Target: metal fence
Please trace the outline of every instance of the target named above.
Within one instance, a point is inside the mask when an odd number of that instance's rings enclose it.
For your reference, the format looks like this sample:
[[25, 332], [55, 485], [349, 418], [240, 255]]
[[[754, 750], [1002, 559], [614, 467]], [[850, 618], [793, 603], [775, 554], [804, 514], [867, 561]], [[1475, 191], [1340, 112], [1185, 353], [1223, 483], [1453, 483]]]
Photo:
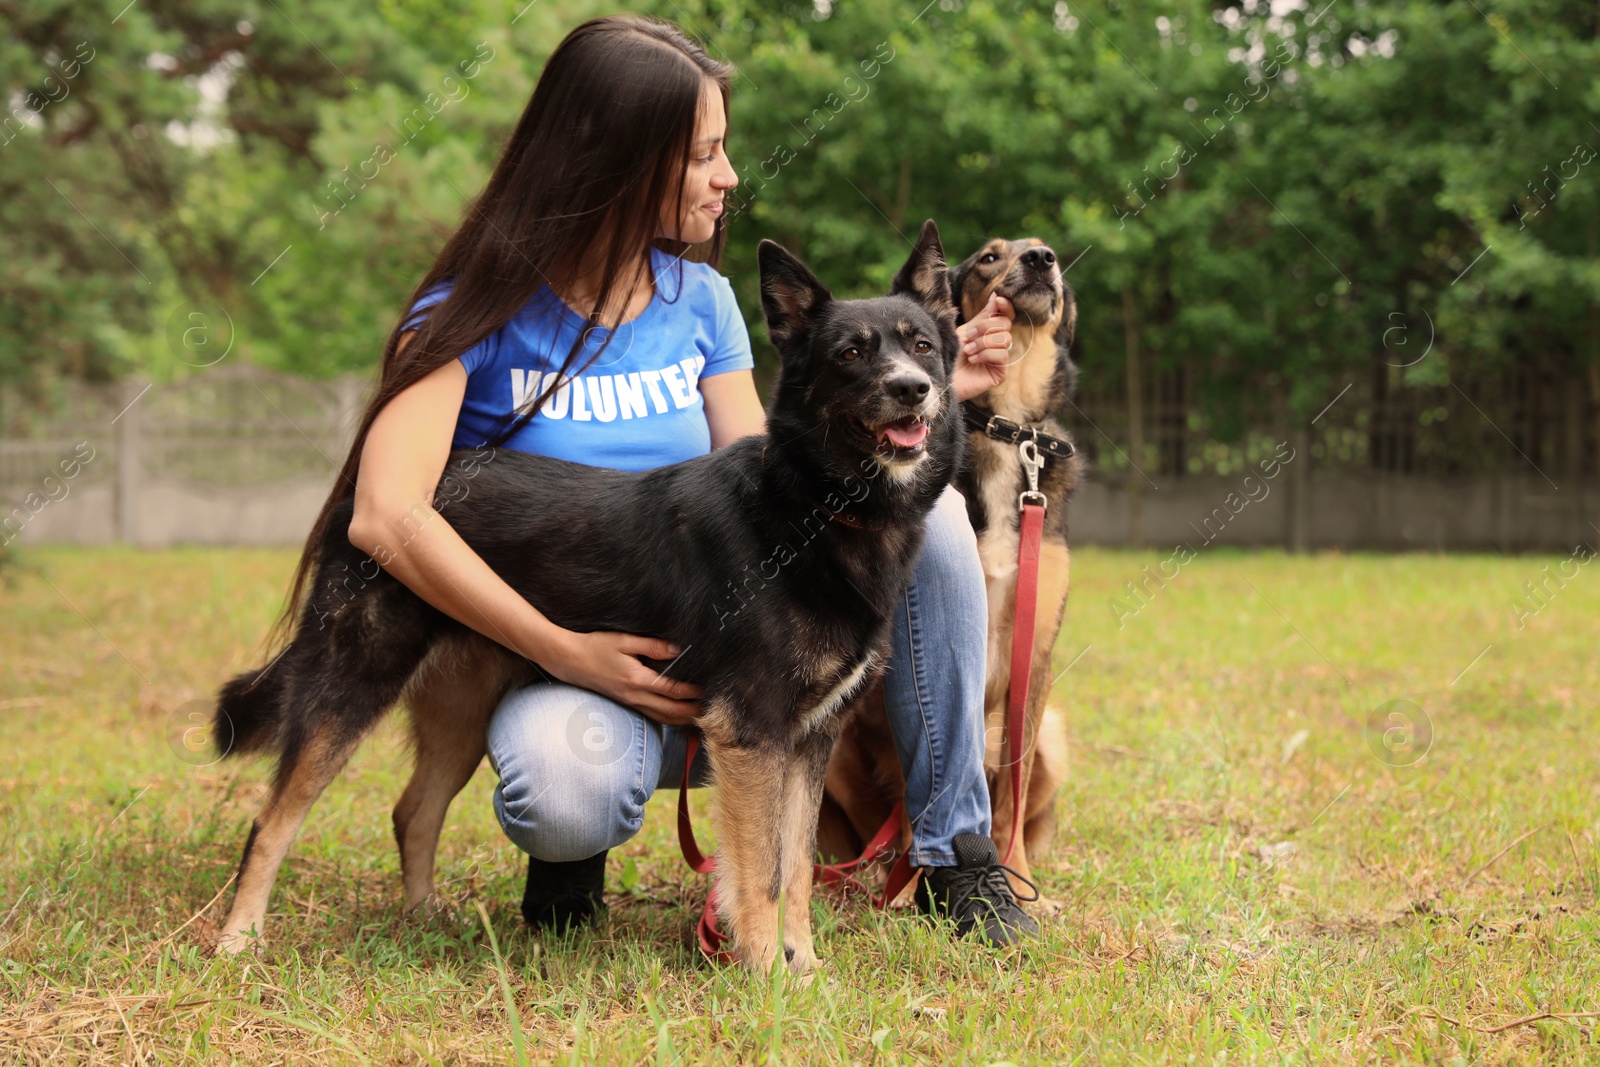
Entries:
[[[1085, 373], [1077, 406], [1062, 413], [1102, 476], [1127, 478], [1132, 450], [1131, 411], [1141, 415], [1143, 445], [1138, 465], [1144, 472], [1172, 476], [1229, 473], [1297, 427], [1309, 433], [1314, 468], [1345, 473], [1371, 472], [1446, 477], [1523, 472], [1559, 482], [1600, 476], [1600, 363], [1576, 372], [1539, 360], [1516, 361], [1494, 372], [1432, 385], [1403, 385], [1401, 368], [1379, 360], [1368, 373], [1335, 380], [1311, 422], [1298, 423], [1288, 412], [1287, 396], [1294, 383], [1281, 379], [1217, 386], [1215, 377], [1190, 364], [1141, 375], [1138, 403], [1128, 393], [1126, 367], [1095, 367]], [[1209, 404], [1197, 393], [1201, 384], [1233, 391], [1224, 404]], [[1225, 426], [1205, 414], [1209, 406], [1229, 410]]]
[[54, 395], [25, 401], [13, 394], [0, 398], [0, 493], [8, 506], [0, 518], [0, 541], [103, 543], [117, 541], [149, 546], [188, 543], [286, 544], [301, 541], [347, 448], [364, 397], [365, 381], [355, 376], [319, 383], [238, 365], [178, 382], [63, 386]]
[[[1205, 539], [1229, 515], [1222, 542], [1281, 545], [1294, 549], [1337, 547], [1394, 549], [1561, 550], [1600, 539], [1600, 365], [1578, 371], [1541, 358], [1520, 359], [1490, 373], [1428, 385], [1405, 384], [1403, 368], [1379, 357], [1367, 373], [1332, 382], [1310, 416], [1292, 414], [1287, 398], [1296, 385], [1285, 376], [1229, 384], [1212, 369], [1188, 363], [1146, 372], [1124, 366], [1085, 365], [1079, 398], [1061, 414], [1088, 458], [1089, 480], [1073, 502], [1073, 535], [1079, 542], [1168, 544]], [[1286, 448], [1294, 457], [1243, 515], [1223, 506], [1245, 476], [1262, 483], [1262, 465]]]
[[[1172, 545], [1180, 542], [1397, 549], [1559, 550], [1600, 540], [1600, 373], [1568, 377], [1531, 360], [1477, 381], [1402, 387], [1398, 369], [1379, 364], [1369, 376], [1330, 388], [1326, 406], [1310, 420], [1289, 416], [1288, 382], [1239, 383], [1243, 401], [1219, 405], [1195, 394], [1208, 377], [1184, 366], [1145, 373], [1130, 393], [1125, 367], [1086, 366], [1078, 401], [1060, 414], [1089, 460], [1089, 476], [1072, 503], [1072, 534], [1077, 543]], [[303, 539], [347, 448], [370, 382], [355, 376], [316, 382], [237, 365], [169, 383], [70, 384], [45, 397], [0, 396], [0, 543], [295, 544]]]

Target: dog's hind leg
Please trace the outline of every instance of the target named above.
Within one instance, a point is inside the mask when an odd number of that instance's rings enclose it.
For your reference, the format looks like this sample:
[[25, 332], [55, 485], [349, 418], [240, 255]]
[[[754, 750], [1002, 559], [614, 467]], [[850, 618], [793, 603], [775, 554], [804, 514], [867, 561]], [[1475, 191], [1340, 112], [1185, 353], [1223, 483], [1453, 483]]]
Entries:
[[831, 791], [825, 793], [821, 801], [816, 831], [818, 852], [824, 862], [844, 862], [855, 858], [862, 850], [864, 844], [852, 827], [850, 818], [841, 803]]
[[450, 804], [475, 773], [484, 755], [487, 721], [505, 690], [520, 674], [509, 654], [501, 647], [479, 638], [451, 642], [437, 650], [403, 696], [410, 710], [415, 763], [413, 774], [393, 812], [394, 830], [400, 853], [407, 910], [416, 909], [435, 895], [435, 858], [440, 834]]
[[308, 730], [299, 743], [288, 748], [280, 762], [271, 796], [253, 825], [242, 856], [235, 899], [218, 938], [218, 947], [229, 954], [238, 952], [262, 933], [268, 901], [278, 871], [310, 808], [347, 761], [362, 735], [341, 729], [341, 724], [326, 718]]
[[818, 844], [825, 856], [841, 861], [855, 859], [884, 823], [904, 793], [905, 783], [884, 707], [882, 685], [874, 682], [850, 703], [827, 769], [822, 813], [818, 822]]
[[1064, 713], [1054, 703], [1047, 703], [1040, 723], [1034, 754], [1034, 763], [1024, 810], [1023, 838], [1028, 855], [1036, 859], [1043, 856], [1051, 846], [1056, 824], [1055, 802], [1057, 794], [1067, 775], [1068, 747]]
[[[219, 948], [235, 953], [261, 934], [270, 894], [281, 864], [310, 809], [370, 729], [392, 708], [434, 641], [428, 607], [392, 579], [345, 606], [327, 630], [314, 614], [308, 614], [277, 666], [276, 712], [281, 755], [268, 801], [254, 823], [244, 849], [233, 906], [218, 935]], [[315, 602], [308, 601], [308, 613], [314, 612]]]

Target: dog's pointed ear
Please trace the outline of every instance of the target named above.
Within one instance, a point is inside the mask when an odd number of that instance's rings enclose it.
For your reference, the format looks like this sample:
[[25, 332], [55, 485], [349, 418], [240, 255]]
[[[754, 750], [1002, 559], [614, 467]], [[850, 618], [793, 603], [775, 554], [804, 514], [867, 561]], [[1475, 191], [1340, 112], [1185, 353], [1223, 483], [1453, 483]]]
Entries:
[[950, 316], [953, 324], [956, 313], [947, 278], [947, 266], [935, 221], [930, 218], [924, 222], [912, 254], [893, 280], [890, 293], [912, 296], [937, 317]]
[[1070, 353], [1074, 341], [1077, 318], [1077, 307], [1073, 288], [1063, 280], [1063, 299], [1064, 307], [1060, 322], [1054, 336], [1055, 345], [1062, 351]]
[[819, 311], [832, 300], [832, 294], [798, 258], [774, 241], [763, 239], [758, 245], [758, 261], [761, 284], [761, 299], [770, 339], [779, 352], [808, 335]]
[[947, 273], [947, 282], [950, 289], [952, 302], [956, 312], [956, 325], [961, 325], [966, 321], [963, 305], [963, 290], [966, 278], [977, 257], [976, 252], [961, 263], [949, 269]]

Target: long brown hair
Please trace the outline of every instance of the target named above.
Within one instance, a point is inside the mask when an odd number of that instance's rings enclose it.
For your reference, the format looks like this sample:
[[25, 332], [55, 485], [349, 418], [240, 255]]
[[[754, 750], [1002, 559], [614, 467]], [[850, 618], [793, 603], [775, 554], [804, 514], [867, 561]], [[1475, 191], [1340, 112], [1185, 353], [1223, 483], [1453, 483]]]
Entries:
[[[598, 255], [603, 267], [598, 295], [587, 326], [574, 341], [558, 372], [491, 443], [501, 444], [528, 421], [556, 388], [599, 357], [613, 332], [577, 371], [571, 370], [625, 268], [631, 270], [641, 250], [654, 246], [678, 259], [680, 294], [684, 242], [655, 237], [663, 204], [678, 210], [705, 81], [719, 87], [726, 115], [733, 67], [712, 58], [671, 21], [625, 15], [594, 18], [573, 29], [550, 55], [532, 95], [483, 192], [413, 292], [408, 308], [439, 282], [452, 282], [448, 295], [431, 309], [402, 353], [398, 347], [408, 321], [404, 314], [386, 341], [378, 386], [365, 411], [336, 481], [309, 534], [291, 583], [289, 599], [268, 641], [274, 642], [288, 634], [334, 509], [353, 494], [362, 448], [378, 412], [396, 395], [501, 329], [546, 284], [556, 293], [572, 291], [583, 259]], [[718, 267], [726, 241], [725, 220], [719, 216], [704, 261]]]

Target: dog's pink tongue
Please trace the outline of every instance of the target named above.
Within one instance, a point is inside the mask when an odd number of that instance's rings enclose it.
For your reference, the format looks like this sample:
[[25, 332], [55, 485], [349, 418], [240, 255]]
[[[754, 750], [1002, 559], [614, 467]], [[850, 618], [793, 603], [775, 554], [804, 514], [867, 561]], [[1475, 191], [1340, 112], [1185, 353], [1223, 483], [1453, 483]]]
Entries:
[[909, 427], [893, 424], [884, 428], [884, 435], [897, 446], [907, 448], [915, 447], [923, 442], [928, 434], [929, 428], [927, 423], [920, 421]]

